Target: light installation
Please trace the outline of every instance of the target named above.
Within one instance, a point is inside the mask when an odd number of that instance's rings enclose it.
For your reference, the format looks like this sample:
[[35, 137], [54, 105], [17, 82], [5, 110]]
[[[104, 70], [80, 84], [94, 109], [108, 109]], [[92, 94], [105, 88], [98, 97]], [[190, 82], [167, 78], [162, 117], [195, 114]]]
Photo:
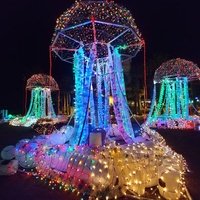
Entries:
[[[33, 174], [42, 180], [49, 181], [49, 186], [53, 189], [57, 188], [76, 193], [79, 199], [117, 199], [123, 196], [138, 198], [142, 195], [146, 198], [156, 199], [161, 198], [160, 195], [167, 199], [187, 198], [187, 191], [184, 181], [184, 174], [186, 170], [186, 164], [184, 158], [176, 153], [169, 147], [165, 143], [164, 139], [156, 132], [150, 129], [146, 126], [141, 127], [141, 136], [137, 138], [132, 127], [126, 97], [123, 73], [122, 61], [133, 58], [141, 48], [144, 43], [140, 35], [133, 18], [128, 10], [116, 4], [112, 1], [76, 1], [75, 4], [58, 18], [57, 23], [50, 50], [51, 54], [53, 52], [63, 61], [73, 63], [73, 67], [75, 78], [75, 106], [74, 127], [69, 127], [47, 136], [40, 137], [36, 137], [28, 141], [21, 141], [17, 146], [16, 156], [20, 161], [22, 167], [27, 168], [31, 168], [36, 167], [37, 175]], [[107, 134], [112, 127], [109, 114], [109, 97], [113, 96], [113, 105], [117, 126], [113, 132], [118, 131], [124, 142], [123, 144], [118, 144]], [[158, 188], [157, 192], [155, 192], [156, 185]]]
[[83, 48], [81, 48], [75, 53], [74, 58], [75, 87], [75, 127], [77, 131], [72, 140], [76, 144], [87, 144], [88, 137], [89, 133], [89, 127], [92, 127], [92, 129], [98, 128], [102, 128], [107, 131], [110, 127], [109, 102], [109, 96], [112, 95], [114, 99], [114, 110], [117, 123], [122, 135], [123, 139], [128, 143], [135, 137], [133, 131], [126, 99], [125, 87], [122, 66], [121, 61], [121, 57], [117, 49], [114, 49], [112, 53], [109, 45], [108, 48], [108, 57], [95, 59], [95, 53], [94, 49], [90, 50], [92, 51], [89, 58], [85, 57], [84, 54]]
[[135, 136], [131, 122], [126, 97], [124, 78], [123, 73], [122, 60], [130, 59], [135, 56], [142, 47], [143, 41], [132, 16], [129, 11], [124, 8], [119, 6], [113, 2], [99, 1], [78, 1], [58, 19], [51, 47], [52, 51], [65, 62], [73, 62], [75, 79], [75, 127], [76, 131], [69, 143], [77, 145], [88, 143], [89, 130], [97, 128], [102, 128], [107, 131], [110, 127], [109, 102], [109, 96], [113, 96], [114, 100], [114, 112], [117, 123], [122, 136], [126, 143], [130, 143]]
[[[162, 64], [156, 71], [154, 77], [154, 85], [152, 102], [150, 112], [147, 120], [147, 124], [158, 127], [165, 128], [178, 128], [182, 129], [189, 128], [193, 128], [192, 124], [193, 118], [189, 114], [189, 101], [190, 103], [189, 97], [188, 82], [199, 79], [200, 70], [193, 62], [187, 61], [183, 59], [178, 58], [176, 59], [170, 60]], [[160, 93], [157, 93], [158, 85], [160, 86]]]
[[58, 85], [55, 80], [51, 77], [47, 75], [43, 74], [36, 74], [27, 80], [26, 91], [30, 91], [31, 93], [29, 108], [25, 116], [21, 118], [16, 118], [10, 121], [10, 124], [13, 125], [25, 126], [29, 126], [36, 122], [38, 119], [43, 118], [56, 118], [56, 115], [53, 106], [51, 94], [51, 91], [58, 91], [59, 89]]

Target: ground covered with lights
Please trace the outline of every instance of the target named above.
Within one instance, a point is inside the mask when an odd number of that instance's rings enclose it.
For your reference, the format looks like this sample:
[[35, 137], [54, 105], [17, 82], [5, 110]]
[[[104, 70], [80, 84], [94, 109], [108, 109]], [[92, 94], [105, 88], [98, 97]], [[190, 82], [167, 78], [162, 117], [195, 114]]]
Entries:
[[[12, 176], [7, 177], [1, 177], [0, 182], [0, 188], [1, 186], [0, 194], [2, 200], [11, 199], [15, 198], [17, 196], [21, 199], [56, 199], [64, 200], [65, 199], [81, 199], [70, 192], [65, 192], [61, 191], [57, 188], [50, 190], [47, 182], [41, 181], [35, 177], [27, 175], [27, 173], [20, 173], [20, 172]], [[200, 137], [200, 133], [190, 130], [181, 130], [181, 138], [179, 130], [171, 130], [164, 129], [158, 131], [166, 140], [172, 149], [181, 154], [186, 158], [190, 172], [186, 174], [186, 185], [193, 199], [199, 199], [200, 197], [198, 190], [200, 183], [200, 175], [199, 171], [200, 165], [200, 161], [196, 158], [198, 158], [200, 152], [199, 147]], [[25, 138], [31, 138], [38, 133], [35, 133], [31, 128], [21, 127], [13, 127], [6, 124], [0, 124], [0, 142], [1, 140], [0, 151], [4, 147], [11, 144], [16, 144], [20, 139]], [[12, 187], [12, 192], [8, 193], [8, 192]], [[173, 133], [169, 135], [172, 131]]]

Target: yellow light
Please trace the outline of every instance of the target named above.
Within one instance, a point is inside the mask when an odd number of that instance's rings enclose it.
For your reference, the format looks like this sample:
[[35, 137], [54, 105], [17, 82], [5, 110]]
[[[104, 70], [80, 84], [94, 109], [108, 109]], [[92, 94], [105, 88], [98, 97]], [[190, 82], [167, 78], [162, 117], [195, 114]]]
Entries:
[[91, 173], [91, 177], [94, 177], [96, 175], [93, 173]]
[[107, 174], [107, 178], [110, 179], [110, 174]]
[[109, 96], [109, 104], [111, 107], [114, 103], [114, 100], [112, 96]]

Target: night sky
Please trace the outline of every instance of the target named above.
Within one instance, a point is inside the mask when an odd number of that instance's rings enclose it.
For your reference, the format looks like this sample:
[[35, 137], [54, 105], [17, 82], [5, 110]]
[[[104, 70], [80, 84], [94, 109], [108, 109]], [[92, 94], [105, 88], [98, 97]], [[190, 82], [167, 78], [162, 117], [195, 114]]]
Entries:
[[[30, 76], [36, 73], [48, 73], [49, 69], [49, 65], [48, 50], [53, 32], [55, 23], [57, 18], [64, 11], [71, 6], [74, 0], [10, 0], [1, 2], [0, 22], [1, 21], [0, 37], [1, 39], [0, 58], [0, 67], [1, 71], [0, 76], [1, 93], [0, 100], [0, 109], [7, 109], [11, 112], [22, 112], [24, 103], [24, 93], [26, 81]], [[200, 66], [200, 8], [198, 4], [198, 0], [159, 0], [116, 0], [114, 1], [130, 9], [136, 21], [136, 23], [147, 45], [147, 63], [158, 55], [162, 57], [166, 55], [170, 58], [180, 57], [195, 62]], [[65, 77], [73, 82], [72, 77], [71, 66], [54, 58], [53, 69], [53, 74], [58, 82]]]

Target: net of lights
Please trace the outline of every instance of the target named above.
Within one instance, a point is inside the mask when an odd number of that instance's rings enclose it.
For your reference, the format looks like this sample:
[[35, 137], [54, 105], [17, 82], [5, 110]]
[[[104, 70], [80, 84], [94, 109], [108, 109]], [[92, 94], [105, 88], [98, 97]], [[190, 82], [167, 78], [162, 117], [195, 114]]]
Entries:
[[146, 127], [145, 134], [148, 133], [151, 138], [152, 143], [147, 146], [144, 144], [135, 144], [117, 145], [114, 143], [97, 148], [90, 148], [86, 145], [77, 146], [75, 148], [64, 142], [57, 145], [49, 142], [52, 136], [40, 136], [30, 140], [21, 140], [16, 146], [16, 155], [21, 166], [25, 168], [31, 168], [36, 167], [37, 173], [33, 172], [37, 179], [46, 182], [53, 190], [57, 189], [74, 192], [79, 198], [86, 199], [117, 199], [122, 196], [138, 197], [143, 196], [147, 198], [156, 199], [163, 197], [167, 199], [177, 199], [181, 197], [187, 199], [187, 190], [185, 186], [184, 175], [187, 168], [186, 163], [182, 156], [176, 153], [166, 145], [164, 139], [156, 132], [151, 130]]
[[154, 82], [159, 83], [163, 80], [164, 77], [187, 77], [188, 81], [199, 80], [200, 78], [199, 69], [197, 65], [190, 61], [184, 60], [186, 59], [177, 58], [165, 62], [155, 71], [154, 78]]
[[[168, 128], [189, 129], [193, 129], [196, 118], [189, 116], [189, 96], [188, 83], [189, 81], [198, 80], [200, 71], [198, 67], [193, 62], [187, 61], [183, 59], [178, 58], [176, 59], [170, 60], [162, 64], [156, 71], [154, 77], [154, 88], [151, 108], [149, 114], [147, 121], [147, 124], [160, 128]], [[160, 92], [159, 97], [157, 97], [156, 90], [156, 84], [160, 82]], [[158, 101], [155, 99], [158, 98]]]
[[126, 46], [123, 52], [123, 60], [129, 59], [135, 56], [140, 49], [141, 49], [143, 45], [143, 41], [136, 25], [135, 21], [130, 12], [125, 8], [111, 1], [76, 1], [74, 5], [60, 16], [57, 20], [55, 30], [52, 41], [51, 49], [60, 59], [64, 61], [73, 63], [73, 54], [80, 46], [84, 46], [87, 57], [88, 57], [90, 53], [91, 45], [94, 41], [93, 27], [95, 26], [95, 34], [97, 46], [97, 57], [107, 57], [107, 48], [105, 44], [111, 44], [113, 47]]
[[55, 118], [56, 116], [53, 106], [51, 94], [51, 90], [52, 91], [60, 90], [59, 89], [57, 84], [53, 78], [47, 75], [41, 74], [36, 74], [38, 75], [34, 75], [29, 79], [27, 81], [26, 91], [29, 90], [31, 91], [31, 97], [30, 101], [29, 108], [25, 116], [21, 118], [19, 117], [15, 118], [9, 122], [10, 125], [17, 126], [31, 126], [31, 125], [36, 123], [38, 119], [45, 118]]

